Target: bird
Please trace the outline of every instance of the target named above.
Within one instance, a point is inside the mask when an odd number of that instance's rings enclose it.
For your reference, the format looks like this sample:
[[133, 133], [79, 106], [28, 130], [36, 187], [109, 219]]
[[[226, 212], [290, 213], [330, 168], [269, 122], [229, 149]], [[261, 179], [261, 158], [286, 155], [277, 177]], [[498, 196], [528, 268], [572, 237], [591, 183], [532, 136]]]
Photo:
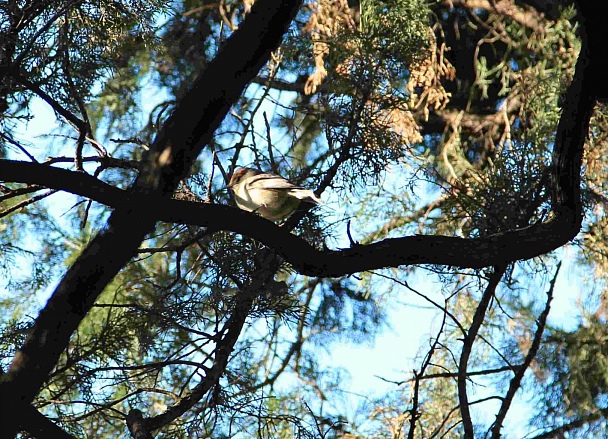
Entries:
[[278, 175], [263, 172], [257, 169], [245, 167], [241, 167], [236, 169], [232, 175], [228, 186], [234, 195], [237, 207], [250, 212], [254, 212], [271, 221], [283, 221], [292, 214], [301, 202], [305, 202], [313, 204], [320, 204], [324, 202], [310, 190], [298, 186]]

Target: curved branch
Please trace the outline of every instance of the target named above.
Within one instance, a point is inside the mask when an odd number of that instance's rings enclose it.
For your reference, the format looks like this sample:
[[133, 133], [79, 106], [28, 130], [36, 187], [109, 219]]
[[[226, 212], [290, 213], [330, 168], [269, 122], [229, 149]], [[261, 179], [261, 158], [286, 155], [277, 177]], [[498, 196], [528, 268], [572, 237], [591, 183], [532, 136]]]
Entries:
[[357, 246], [341, 251], [319, 251], [293, 235], [258, 217], [223, 206], [207, 204], [190, 205], [146, 194], [127, 194], [120, 190], [85, 175], [69, 176], [70, 171], [38, 167], [35, 175], [28, 175], [25, 166], [37, 166], [32, 164], [9, 162], [0, 163], [0, 174], [4, 180], [41, 184], [86, 196], [116, 208], [140, 206], [156, 206], [147, 210], [144, 216], [166, 221], [174, 221], [232, 231], [255, 238], [284, 256], [302, 274], [327, 277], [344, 275], [372, 269], [409, 264], [431, 263], [473, 268], [480, 268], [517, 260], [529, 259], [549, 252], [565, 244], [579, 233], [582, 220], [582, 208], [580, 200], [580, 177], [583, 148], [594, 103], [592, 91], [586, 82], [589, 59], [585, 43], [578, 60], [574, 78], [569, 90], [558, 128], [553, 156], [553, 184], [554, 216], [546, 222], [482, 238], [470, 239], [442, 236], [413, 236], [389, 239], [365, 246]]
[[422, 264], [450, 265], [465, 268], [481, 268], [511, 261], [528, 259], [548, 253], [566, 243], [577, 234], [581, 225], [573, 221], [575, 208], [569, 210], [563, 207], [561, 216], [557, 215], [550, 221], [503, 233], [474, 239], [446, 236], [428, 236], [418, 235], [387, 239], [368, 245], [355, 245], [350, 248], [338, 250], [320, 250], [283, 228], [254, 214], [225, 205], [200, 203], [169, 199], [162, 196], [123, 190], [112, 186], [86, 174], [46, 166], [34, 163], [0, 160], [0, 176], [8, 181], [33, 183], [85, 196], [121, 211], [127, 209], [135, 212], [145, 208], [145, 218], [150, 219], [208, 227], [214, 231], [227, 230], [256, 239], [280, 254], [301, 274], [320, 277], [336, 277], [368, 270], [405, 265]]
[[65, 119], [73, 124], [83, 133], [86, 129], [86, 125], [85, 121], [79, 118], [70, 111], [65, 108], [51, 96], [45, 92], [36, 84], [30, 81], [26, 78], [20, 75], [13, 75], [14, 79], [29, 90], [36, 94], [40, 98], [48, 104], [58, 114], [64, 117]]
[[[244, 87], [255, 75], [279, 42], [288, 24], [297, 11], [300, 1], [259, 0], [240, 29], [231, 37], [216, 58], [196, 80], [192, 88], [180, 102], [151, 147], [151, 154], [132, 191], [122, 191], [88, 176], [73, 177], [74, 172], [37, 165], [46, 177], [62, 175], [59, 181], [45, 180], [47, 187], [72, 186], [72, 192], [105, 200], [116, 208], [105, 230], [98, 234], [66, 274], [37, 320], [30, 336], [15, 357], [8, 374], [1, 378], [0, 391], [4, 403], [11, 407], [13, 400], [30, 403], [67, 344], [72, 333], [90, 309], [99, 294], [133, 255], [146, 234], [153, 229], [156, 220], [176, 221], [234, 231], [257, 239], [286, 257], [300, 273], [316, 276], [336, 276], [377, 268], [407, 264], [429, 263], [478, 268], [518, 259], [526, 259], [546, 253], [566, 243], [577, 234], [581, 227], [580, 177], [583, 147], [595, 99], [588, 77], [589, 53], [584, 42], [558, 128], [553, 158], [554, 208], [555, 216], [547, 222], [493, 236], [471, 240], [444, 236], [413, 236], [386, 240], [366, 246], [356, 246], [342, 251], [318, 251], [287, 231], [255, 215], [226, 206], [183, 202], [162, 197], [172, 193]], [[214, 384], [224, 370], [249, 308], [246, 304], [231, 316], [229, 329], [218, 349], [212, 370], [187, 403], [153, 421], [158, 426], [170, 421], [197, 402]], [[24, 181], [24, 177], [15, 175], [9, 161], [4, 161], [0, 169], [0, 178], [9, 181]], [[7, 422], [2, 424], [2, 432], [9, 436], [20, 420], [7, 416]], [[43, 176], [28, 175], [28, 182], [38, 182]], [[248, 43], [253, 40], [258, 42], [257, 48]]]

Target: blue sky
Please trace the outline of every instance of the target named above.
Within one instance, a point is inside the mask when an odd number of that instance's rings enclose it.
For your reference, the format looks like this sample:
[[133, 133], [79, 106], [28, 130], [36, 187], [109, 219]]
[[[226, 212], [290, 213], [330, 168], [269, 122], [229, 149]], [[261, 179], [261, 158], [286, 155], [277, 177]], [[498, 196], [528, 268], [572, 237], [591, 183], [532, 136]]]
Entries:
[[[373, 343], [354, 345], [345, 340], [336, 342], [331, 347], [331, 351], [321, 354], [321, 364], [344, 368], [352, 377], [343, 384], [350, 395], [347, 401], [354, 408], [369, 395], [378, 396], [395, 388], [394, 384], [384, 381], [378, 377], [396, 381], [410, 379], [412, 369], [419, 369], [419, 363], [414, 360], [418, 353], [428, 349], [428, 339], [435, 334], [439, 319], [438, 311], [430, 307], [429, 304], [406, 290], [393, 292], [394, 297], [383, 298], [391, 301], [389, 309], [389, 329], [380, 334]], [[576, 265], [574, 249], [567, 246], [558, 251], [564, 261], [558, 280], [549, 322], [566, 328], [575, 326], [579, 318], [577, 301], [581, 296], [580, 286], [584, 282]], [[58, 125], [53, 112], [47, 105], [36, 99], [32, 108], [35, 118], [26, 125], [18, 128], [19, 136], [30, 144], [37, 159], [44, 160], [45, 145], [51, 140], [61, 146], [62, 139], [42, 137], [52, 132]], [[412, 287], [427, 294], [442, 297], [440, 284], [428, 273], [422, 272], [410, 281]], [[521, 428], [522, 421], [526, 416], [525, 394], [509, 416], [507, 432], [527, 432]], [[62, 194], [55, 194], [48, 201], [59, 219], [73, 204], [75, 198]], [[340, 202], [331, 194], [324, 194], [325, 199], [329, 198], [330, 214], [340, 215]], [[489, 405], [481, 412], [490, 420], [494, 414], [494, 405]], [[348, 241], [344, 232], [337, 245], [348, 246]], [[44, 304], [51, 290], [40, 296], [40, 307]], [[24, 155], [14, 152], [10, 158], [28, 160]], [[424, 202], [424, 189], [419, 187], [421, 202]], [[545, 295], [546, 284], [543, 290], [528, 293]], [[149, 100], [144, 107], [151, 107], [157, 102]]]

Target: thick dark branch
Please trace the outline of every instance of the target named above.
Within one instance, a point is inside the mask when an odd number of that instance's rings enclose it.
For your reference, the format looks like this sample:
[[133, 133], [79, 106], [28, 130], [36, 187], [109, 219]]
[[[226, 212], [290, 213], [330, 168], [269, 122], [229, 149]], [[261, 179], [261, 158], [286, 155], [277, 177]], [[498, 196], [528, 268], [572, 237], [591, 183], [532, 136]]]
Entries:
[[[278, 45], [301, 4], [300, 0], [259, 0], [238, 31], [234, 33], [217, 56], [197, 78], [192, 87], [179, 103], [151, 146], [151, 154], [134, 187], [135, 191], [148, 193], [160, 197], [171, 194], [189, 170], [196, 157], [209, 140], [231, 106], [269, 58], [271, 53]], [[135, 253], [146, 234], [153, 230], [156, 218], [151, 213], [153, 206], [137, 204], [116, 210], [109, 219], [107, 227], [95, 237], [67, 272], [37, 319], [29, 337], [15, 356], [7, 374], [2, 377], [0, 392], [4, 403], [10, 405], [13, 400], [28, 403], [32, 401], [68, 343], [71, 336], [90, 309], [98, 295]], [[8, 422], [2, 422], [2, 434], [11, 438], [17, 429], [16, 420], [7, 415]]]
[[211, 139], [215, 130], [246, 87], [255, 77], [270, 57], [272, 51], [278, 47], [287, 28], [300, 6], [301, 0], [280, 1], [276, 0], [257, 1], [246, 19], [229, 39], [218, 55], [196, 79], [191, 89], [179, 102], [152, 145], [151, 166], [157, 167], [164, 181], [158, 184], [169, 185], [164, 192], [172, 192], [190, 170], [191, 165], [202, 149]]
[[[273, 258], [270, 252], [264, 252], [263, 260], [268, 258], [268, 263], [260, 264], [264, 267], [257, 271], [255, 276], [251, 276], [251, 283], [239, 291], [240, 298], [230, 318], [221, 331], [224, 335], [217, 345], [212, 366], [199, 384], [185, 397], [181, 399], [179, 403], [171, 407], [164, 413], [146, 420], [148, 426], [152, 431], [168, 424], [184, 414], [196, 404], [215, 387], [219, 391], [219, 380], [225, 371], [231, 354], [253, 305], [254, 301], [263, 285], [272, 281], [278, 266], [277, 260]], [[214, 406], [218, 401], [210, 401], [209, 406]]]
[[254, 214], [224, 205], [200, 203], [169, 199], [161, 196], [127, 191], [111, 186], [89, 175], [27, 162], [0, 160], [0, 175], [8, 181], [33, 183], [52, 188], [64, 190], [90, 198], [119, 210], [130, 209], [138, 210], [153, 205], [146, 213], [147, 217], [162, 221], [196, 225], [217, 230], [229, 230], [256, 239], [282, 255], [300, 274], [323, 277], [334, 277], [381, 268], [418, 264], [434, 264], [455, 266], [465, 268], [481, 268], [511, 261], [529, 259], [549, 252], [564, 244], [578, 232], [578, 226], [570, 222], [569, 217], [555, 218], [549, 222], [486, 237], [472, 239], [444, 236], [425, 236], [419, 235], [388, 239], [368, 245], [358, 245], [342, 250], [319, 250], [288, 231]]
[[[582, 218], [582, 208], [580, 200], [580, 176], [583, 148], [594, 103], [593, 91], [586, 83], [589, 60], [585, 43], [578, 60], [574, 78], [568, 92], [558, 129], [553, 157], [554, 216], [546, 222], [496, 235], [475, 239], [438, 236], [417, 236], [389, 239], [365, 246], [358, 246], [342, 251], [318, 251], [290, 233], [281, 230], [272, 223], [243, 212], [237, 212], [225, 206], [207, 205], [189, 207], [176, 201], [153, 198], [146, 201], [143, 194], [138, 198], [131, 195], [112, 197], [109, 190], [102, 193], [94, 190], [95, 186], [110, 187], [96, 180], [84, 180], [84, 175], [75, 179], [66, 175], [60, 179], [38, 179], [52, 172], [69, 172], [50, 169], [26, 179], [14, 173], [10, 176], [0, 168], [0, 173], [8, 181], [43, 184], [49, 187], [64, 189], [89, 197], [113, 207], [147, 205], [157, 207], [146, 214], [160, 220], [212, 227], [218, 230], [229, 230], [255, 238], [285, 256], [299, 273], [314, 276], [331, 277], [384, 267], [423, 263], [451, 265], [460, 267], [479, 268], [500, 264], [509, 261], [529, 259], [549, 252], [563, 245], [576, 236], [580, 229]], [[122, 191], [112, 188], [113, 195]], [[65, 186], [57, 187], [61, 181]]]
[[[218, 56], [198, 78], [165, 125], [151, 148], [152, 153], [142, 172], [135, 189], [138, 195], [112, 188], [112, 194], [125, 193], [116, 199], [105, 194], [100, 195], [118, 208], [111, 217], [105, 230], [96, 237], [68, 271], [37, 320], [31, 335], [16, 356], [7, 375], [0, 385], [3, 402], [10, 405], [13, 400], [31, 401], [68, 343], [70, 337], [101, 291], [128, 261], [157, 219], [216, 227], [254, 237], [285, 256], [302, 273], [317, 276], [334, 276], [388, 266], [421, 263], [443, 264], [478, 268], [517, 259], [525, 259], [546, 253], [566, 243], [579, 232], [582, 218], [580, 198], [580, 175], [583, 147], [594, 102], [592, 88], [585, 82], [589, 60], [585, 43], [578, 62], [575, 77], [567, 96], [556, 139], [554, 155], [554, 218], [545, 223], [485, 238], [473, 240], [436, 236], [417, 236], [386, 240], [369, 246], [358, 246], [342, 251], [318, 251], [268, 221], [226, 206], [194, 204], [165, 199], [188, 172], [193, 161], [245, 86], [256, 74], [278, 43], [299, 5], [300, 1], [259, 0], [239, 30], [228, 41]], [[221, 350], [216, 356], [213, 374], [193, 397], [192, 402], [203, 394], [222, 372], [240, 329], [243, 316], [238, 314]], [[2, 432], [12, 437], [16, 421], [9, 416], [2, 426]], [[0, 178], [9, 181], [23, 181], [18, 178], [9, 178], [0, 168]]]
[[153, 437], [150, 432], [146, 424], [146, 421], [143, 416], [142, 412], [136, 409], [132, 409], [128, 414], [126, 420], [129, 430], [134, 439], [152, 439]]
[[[76, 439], [75, 437], [68, 433], [58, 426], [32, 406], [24, 405], [19, 405], [15, 407], [11, 407], [11, 412], [17, 413], [19, 418], [20, 424], [28, 426], [24, 430], [28, 432], [32, 437], [42, 439], [46, 438], [61, 439]], [[4, 423], [4, 417], [7, 412], [3, 410], [2, 418]]]
[[57, 168], [43, 164], [37, 164], [33, 167], [27, 166], [29, 162], [0, 159], [0, 181], [23, 183], [40, 181], [44, 182], [38, 186], [37, 190], [44, 188], [58, 189], [89, 198], [106, 205], [115, 208], [124, 208], [128, 192], [108, 184], [88, 174]]
[[[583, 47], [559, 126], [554, 154], [555, 207], [556, 215], [548, 222], [494, 236], [472, 240], [441, 236], [427, 237], [418, 236], [385, 240], [365, 247], [356, 247], [340, 252], [319, 252], [293, 237], [287, 237], [268, 222], [248, 220], [249, 224], [255, 224], [260, 227], [253, 230], [245, 225], [239, 226], [230, 221], [231, 225], [225, 222], [228, 210], [216, 218], [201, 216], [193, 221], [182, 207], [183, 218], [169, 217], [166, 212], [157, 214], [156, 218], [168, 221], [176, 220], [192, 224], [205, 225], [246, 234], [263, 242], [285, 255], [296, 268], [304, 274], [320, 276], [337, 276], [369, 269], [406, 264], [424, 263], [443, 264], [465, 267], [478, 268], [512, 260], [527, 259], [549, 252], [573, 239], [580, 229], [582, 210], [580, 203], [580, 167], [584, 142], [593, 105], [593, 100], [584, 80], [587, 67], [587, 56]], [[108, 195], [76, 192], [117, 208], [116, 201], [108, 200]], [[206, 205], [196, 208], [215, 215], [220, 206]], [[277, 236], [283, 242], [287, 241], [295, 253], [278, 241]], [[144, 204], [143, 199], [134, 202]], [[236, 213], [229, 215], [235, 217]]]

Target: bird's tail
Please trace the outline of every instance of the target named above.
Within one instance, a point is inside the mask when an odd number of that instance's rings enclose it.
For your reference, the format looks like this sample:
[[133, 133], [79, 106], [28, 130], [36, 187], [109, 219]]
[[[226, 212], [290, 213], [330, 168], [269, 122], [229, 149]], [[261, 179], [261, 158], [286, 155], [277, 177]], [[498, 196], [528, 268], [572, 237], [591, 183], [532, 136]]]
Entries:
[[302, 201], [311, 203], [316, 204], [323, 204], [323, 201], [318, 197], [311, 190], [305, 189], [292, 189], [290, 192], [291, 195], [301, 200]]

